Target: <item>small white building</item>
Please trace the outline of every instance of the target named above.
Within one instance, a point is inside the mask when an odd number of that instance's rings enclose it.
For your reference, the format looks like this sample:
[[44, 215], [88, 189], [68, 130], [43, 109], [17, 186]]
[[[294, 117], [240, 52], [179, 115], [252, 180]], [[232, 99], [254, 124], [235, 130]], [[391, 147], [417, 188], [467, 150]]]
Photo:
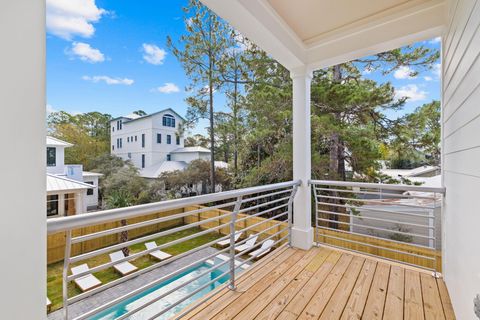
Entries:
[[[184, 147], [184, 139], [182, 131], [182, 126], [185, 119], [172, 109], [170, 108], [144, 116], [133, 114], [116, 118], [111, 121], [111, 154], [118, 156], [125, 160], [130, 160], [140, 171], [140, 175], [145, 178], [158, 178], [162, 173], [185, 169], [189, 163], [197, 159], [210, 160], [210, 150], [201, 146], [193, 147]], [[227, 167], [227, 163], [220, 161], [215, 161], [215, 166], [223, 168]]]
[[98, 182], [101, 174], [92, 172], [83, 171], [83, 165], [65, 165], [64, 160], [65, 148], [73, 146], [73, 144], [48, 136], [46, 138], [46, 155], [47, 175], [46, 179], [47, 187], [47, 217], [52, 217], [72, 215], [86, 212], [88, 210], [93, 210], [98, 208]]

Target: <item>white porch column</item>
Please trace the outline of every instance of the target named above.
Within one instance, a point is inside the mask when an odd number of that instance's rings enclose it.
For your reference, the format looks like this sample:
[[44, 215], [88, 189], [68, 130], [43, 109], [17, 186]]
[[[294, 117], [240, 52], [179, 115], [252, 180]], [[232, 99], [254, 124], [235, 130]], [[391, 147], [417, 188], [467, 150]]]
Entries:
[[307, 182], [311, 176], [311, 139], [310, 116], [310, 89], [312, 73], [307, 67], [290, 70], [291, 77], [293, 81], [293, 176], [294, 180], [301, 180], [302, 184], [298, 189], [294, 202], [294, 211], [293, 216], [294, 221], [292, 231], [292, 246], [307, 250], [313, 245], [313, 229], [311, 225], [311, 192]]

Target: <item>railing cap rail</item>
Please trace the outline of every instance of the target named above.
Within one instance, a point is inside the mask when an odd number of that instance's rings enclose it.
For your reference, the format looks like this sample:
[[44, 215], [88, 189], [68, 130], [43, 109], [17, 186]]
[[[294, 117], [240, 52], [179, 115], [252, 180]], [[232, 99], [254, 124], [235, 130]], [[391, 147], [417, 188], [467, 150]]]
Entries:
[[65, 217], [53, 218], [47, 220], [47, 230], [48, 234], [90, 226], [105, 223], [132, 218], [157, 212], [179, 209], [188, 206], [211, 202], [219, 201], [231, 198], [269, 191], [282, 188], [292, 187], [296, 185], [300, 185], [302, 181], [298, 180], [253, 187], [215, 193], [191, 197], [139, 205], [122, 208], [112, 209], [89, 213]]
[[309, 180], [308, 184], [319, 185], [337, 186], [350, 187], [357, 187], [383, 189], [387, 190], [408, 191], [425, 192], [434, 193], [445, 194], [446, 189], [443, 187], [429, 187], [417, 186], [394, 184], [372, 183], [356, 182], [343, 181], [325, 180]]

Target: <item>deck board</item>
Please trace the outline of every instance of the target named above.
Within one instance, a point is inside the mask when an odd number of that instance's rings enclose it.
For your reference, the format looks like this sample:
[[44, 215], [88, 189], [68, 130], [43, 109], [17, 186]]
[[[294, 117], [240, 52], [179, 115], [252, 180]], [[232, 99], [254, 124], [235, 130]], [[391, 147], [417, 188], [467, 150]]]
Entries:
[[384, 320], [403, 320], [404, 300], [404, 286], [405, 282], [404, 275], [404, 269], [398, 266], [392, 266], [391, 268], [387, 294], [385, 305], [384, 314]]
[[237, 279], [237, 287], [235, 291], [224, 288], [212, 293], [208, 300], [191, 309], [182, 319], [251, 320], [290, 320], [303, 319], [328, 320], [365, 319], [410, 320], [425, 319], [453, 320], [455, 317], [446, 286], [442, 279], [436, 279], [426, 271], [354, 253], [338, 250], [331, 247], [324, 246], [306, 251], [289, 248], [278, 249], [261, 260]]

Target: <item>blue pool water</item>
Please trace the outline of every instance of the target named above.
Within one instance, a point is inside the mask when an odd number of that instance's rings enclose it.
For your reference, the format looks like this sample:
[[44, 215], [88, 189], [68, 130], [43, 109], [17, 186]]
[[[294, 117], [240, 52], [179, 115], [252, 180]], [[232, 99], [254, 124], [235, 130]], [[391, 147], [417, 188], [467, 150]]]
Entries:
[[[111, 320], [116, 318], [166, 292], [192, 279], [211, 268], [213, 266], [204, 263], [164, 282], [146, 291], [120, 303], [91, 318], [91, 320]], [[147, 319], [199, 288], [219, 276], [227, 270], [224, 265], [218, 269], [213, 271], [190, 283], [133, 315], [127, 319], [136, 320]], [[174, 307], [157, 319], [168, 319], [183, 309], [191, 303], [213, 290], [220, 285], [229, 280], [229, 274], [222, 277], [217, 281], [208, 286], [180, 304]]]

